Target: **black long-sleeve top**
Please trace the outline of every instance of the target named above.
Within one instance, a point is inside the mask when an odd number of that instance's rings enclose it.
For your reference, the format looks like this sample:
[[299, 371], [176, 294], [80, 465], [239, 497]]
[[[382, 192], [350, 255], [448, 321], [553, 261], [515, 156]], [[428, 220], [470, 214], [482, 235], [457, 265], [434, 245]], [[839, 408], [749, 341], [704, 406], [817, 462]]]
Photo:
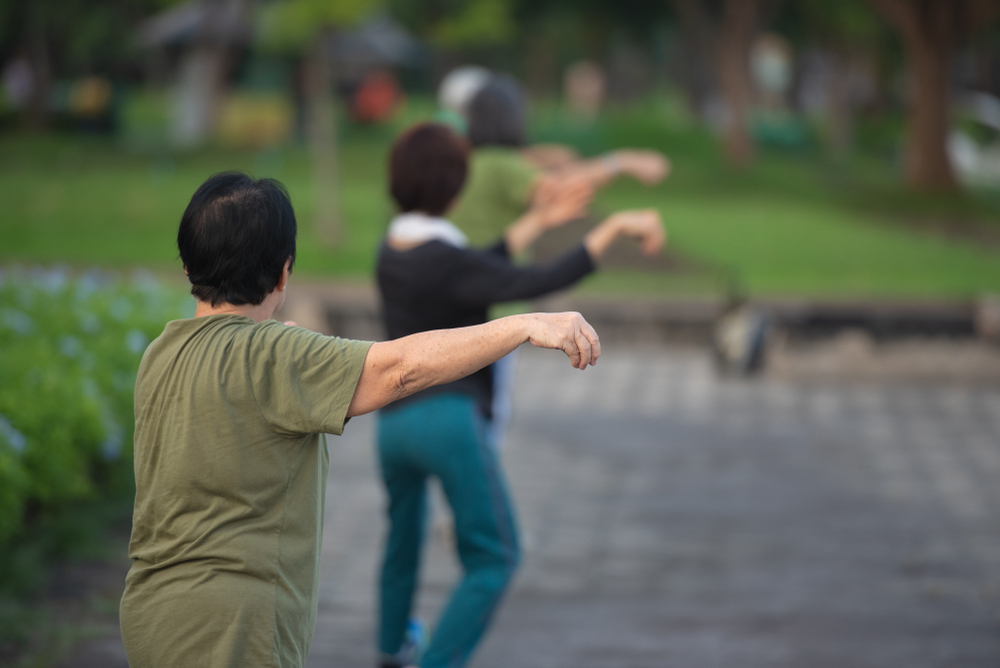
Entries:
[[[376, 274], [382, 300], [383, 319], [388, 339], [394, 339], [424, 331], [477, 325], [487, 321], [489, 308], [492, 304], [534, 298], [572, 285], [596, 268], [582, 244], [546, 264], [521, 266], [512, 264], [506, 244], [503, 240], [486, 249], [461, 248], [435, 240], [406, 250], [396, 250], [383, 241], [378, 257]], [[486, 417], [491, 417], [492, 389], [492, 367], [487, 367], [463, 379], [424, 390], [387, 406], [388, 410], [429, 395], [446, 392], [459, 392], [473, 397]]]

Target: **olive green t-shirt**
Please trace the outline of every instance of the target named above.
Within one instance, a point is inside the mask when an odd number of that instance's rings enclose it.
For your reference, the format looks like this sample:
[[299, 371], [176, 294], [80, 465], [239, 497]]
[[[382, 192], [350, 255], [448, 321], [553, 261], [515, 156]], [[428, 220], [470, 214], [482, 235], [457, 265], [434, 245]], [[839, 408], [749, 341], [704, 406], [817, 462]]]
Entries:
[[137, 376], [135, 450], [136, 497], [129, 554], [133, 560], [121, 606], [121, 629], [131, 668], [162, 667], [298, 667], [304, 664], [315, 626], [324, 501], [329, 462], [325, 433], [341, 434], [370, 343], [338, 339], [271, 321], [259, 323], [241, 315], [217, 315], [170, 322], [146, 351]]
[[529, 163], [517, 149], [505, 147], [484, 147], [475, 150], [472, 155], [467, 181], [456, 205], [448, 214], [448, 218], [467, 235], [472, 246], [483, 246], [495, 242], [508, 226], [524, 214], [530, 204], [531, 194], [538, 170]]

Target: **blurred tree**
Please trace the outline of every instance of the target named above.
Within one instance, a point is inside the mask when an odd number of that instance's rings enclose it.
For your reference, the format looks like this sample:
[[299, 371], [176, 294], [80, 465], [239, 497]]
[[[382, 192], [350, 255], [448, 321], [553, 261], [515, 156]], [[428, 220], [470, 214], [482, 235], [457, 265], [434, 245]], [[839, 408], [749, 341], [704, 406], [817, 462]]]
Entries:
[[170, 136], [173, 143], [179, 147], [192, 148], [208, 140], [217, 123], [218, 113], [231, 71], [248, 44], [252, 35], [251, 0], [195, 0], [158, 14], [140, 25], [137, 32], [138, 41], [147, 48], [156, 49], [174, 48], [180, 51], [177, 78], [173, 88]]
[[514, 0], [389, 0], [388, 4], [393, 14], [418, 35], [439, 47], [450, 49], [508, 44], [514, 39], [517, 29], [513, 18]]
[[749, 57], [753, 39], [757, 30], [760, 9], [758, 0], [725, 0], [723, 4], [723, 17], [719, 32], [718, 61], [720, 86], [727, 105], [727, 114], [725, 132], [725, 154], [730, 163], [740, 168], [749, 165], [754, 156], [754, 144], [749, 132], [749, 115], [753, 99], [753, 87], [749, 72]]
[[509, 43], [515, 35], [516, 29], [511, 13], [512, 8], [510, 0], [471, 0], [462, 6], [456, 7], [456, 13], [442, 15], [439, 21], [431, 27], [428, 37], [433, 44], [446, 48], [459, 48], [473, 45]]
[[[610, 43], [615, 35], [627, 35], [631, 44], [641, 43], [669, 17], [662, 0], [485, 0], [387, 0], [393, 15], [417, 35], [453, 55], [458, 52], [470, 59], [509, 69], [522, 68], [526, 85], [530, 91], [539, 95], [552, 94], [560, 78], [557, 72], [569, 62], [584, 58], [600, 62], [606, 59]], [[445, 64], [455, 61], [446, 57]]]
[[858, 60], [878, 49], [882, 31], [880, 22], [865, 0], [840, 0], [833, 2], [826, 0], [799, 0], [789, 6], [796, 15], [803, 34], [801, 38], [821, 47], [829, 59], [830, 70], [827, 82], [827, 115], [828, 139], [831, 149], [836, 153], [844, 153], [849, 149], [852, 141], [853, 111], [851, 104], [851, 73]]
[[303, 56], [302, 86], [306, 113], [306, 136], [313, 157], [316, 229], [321, 241], [331, 246], [339, 244], [343, 239], [341, 220], [338, 163], [337, 119], [333, 87], [334, 77], [332, 44], [337, 30], [353, 25], [379, 5], [378, 0], [280, 0], [262, 5], [259, 15], [259, 37], [263, 47]]
[[122, 69], [134, 56], [134, 27], [138, 20], [177, 0], [0, 0], [0, 57], [7, 58], [22, 56], [29, 62], [32, 79], [32, 87], [26, 115], [27, 122], [34, 127], [45, 126], [48, 116], [52, 82], [59, 77], [69, 77], [87, 74], [108, 74]]
[[947, 149], [947, 140], [950, 124], [950, 74], [955, 49], [960, 39], [974, 31], [985, 27], [1000, 14], [1000, 0], [868, 0], [869, 4], [877, 11], [902, 35], [910, 74], [908, 141], [906, 160], [906, 179], [912, 187], [923, 190], [953, 190], [958, 187]]
[[699, 117], [707, 116], [716, 86], [717, 68], [714, 50], [714, 28], [709, 9], [706, 5], [698, 0], [670, 0], [679, 17], [684, 48], [685, 61], [680, 68], [680, 77], [688, 98], [688, 104], [692, 112]]
[[[656, 37], [663, 37], [656, 32], [672, 20], [668, 7], [662, 0], [618, 0], [612, 3], [605, 0], [514, 0], [513, 13], [518, 30], [515, 47], [523, 57], [526, 85], [538, 95], [551, 94], [560, 80], [559, 71], [582, 59], [600, 63], [607, 70], [609, 92], [620, 99], [628, 97], [630, 79], [641, 78], [642, 60], [650, 58], [650, 46]], [[623, 55], [633, 60], [623, 63], [621, 59]]]
[[714, 63], [720, 90], [726, 106], [724, 122], [724, 149], [727, 160], [734, 166], [745, 167], [754, 159], [754, 143], [749, 131], [749, 116], [753, 99], [753, 88], [749, 69], [750, 49], [764, 13], [775, 4], [773, 0], [671, 0], [679, 16], [689, 44], [703, 54], [700, 59]]

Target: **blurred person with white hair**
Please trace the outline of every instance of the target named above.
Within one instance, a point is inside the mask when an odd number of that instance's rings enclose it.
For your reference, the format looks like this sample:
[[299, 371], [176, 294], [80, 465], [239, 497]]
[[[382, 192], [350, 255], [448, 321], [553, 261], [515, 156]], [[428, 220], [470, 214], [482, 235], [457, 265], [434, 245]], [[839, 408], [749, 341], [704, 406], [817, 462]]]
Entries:
[[520, 84], [510, 75], [492, 75], [469, 102], [466, 113], [468, 138], [473, 148], [468, 182], [451, 214], [453, 222], [467, 235], [472, 244], [485, 244], [500, 235], [509, 223], [524, 214], [533, 203], [554, 197], [561, 188], [585, 186], [595, 190], [621, 175], [629, 175], [648, 185], [655, 185], [664, 179], [670, 171], [670, 163], [661, 152], [650, 150], [623, 149], [612, 151], [594, 159], [576, 160], [573, 153], [553, 151], [551, 145], [528, 146], [526, 130], [526, 100]]
[[467, 128], [467, 115], [468, 105], [475, 96], [490, 80], [491, 74], [488, 69], [478, 66], [462, 66], [451, 71], [444, 77], [438, 89], [438, 99], [439, 111], [436, 120], [450, 125], [463, 134]]

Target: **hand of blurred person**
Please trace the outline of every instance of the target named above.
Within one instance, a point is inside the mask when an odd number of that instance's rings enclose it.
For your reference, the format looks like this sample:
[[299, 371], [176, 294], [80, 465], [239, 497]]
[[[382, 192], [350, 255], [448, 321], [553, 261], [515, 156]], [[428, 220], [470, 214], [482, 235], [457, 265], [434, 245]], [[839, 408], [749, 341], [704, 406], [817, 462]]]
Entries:
[[561, 180], [581, 180], [586, 182], [593, 188], [601, 187], [620, 175], [627, 174], [648, 185], [653, 185], [660, 182], [669, 174], [671, 167], [669, 160], [661, 152], [650, 150], [624, 149], [611, 152], [600, 157], [565, 166], [543, 177], [542, 186], [549, 179], [553, 184]]
[[521, 153], [528, 162], [540, 169], [547, 171], [558, 170], [580, 161], [580, 157], [577, 151], [571, 147], [563, 145], [547, 143], [545, 144], [534, 144], [521, 149]]
[[617, 167], [618, 173], [627, 174], [648, 185], [654, 185], [660, 182], [669, 174], [671, 167], [669, 160], [662, 153], [651, 150], [637, 150], [628, 149], [615, 151], [605, 158], [610, 163], [610, 169]]
[[666, 242], [666, 233], [659, 213], [653, 209], [621, 211], [610, 216], [588, 233], [584, 240], [584, 244], [591, 257], [596, 260], [601, 258], [615, 239], [620, 236], [633, 238], [639, 241], [643, 253], [648, 256], [658, 253]]
[[590, 181], [572, 174], [567, 175], [551, 174], [541, 178], [535, 190], [529, 212], [534, 214], [538, 222], [545, 229], [556, 227], [586, 214], [594, 193], [594, 188]]
[[504, 234], [504, 238], [510, 253], [516, 255], [528, 247], [546, 230], [554, 228], [581, 217], [587, 213], [587, 208], [593, 196], [593, 187], [588, 180], [570, 176], [548, 175], [540, 180], [534, 192], [531, 208], [507, 228]]

